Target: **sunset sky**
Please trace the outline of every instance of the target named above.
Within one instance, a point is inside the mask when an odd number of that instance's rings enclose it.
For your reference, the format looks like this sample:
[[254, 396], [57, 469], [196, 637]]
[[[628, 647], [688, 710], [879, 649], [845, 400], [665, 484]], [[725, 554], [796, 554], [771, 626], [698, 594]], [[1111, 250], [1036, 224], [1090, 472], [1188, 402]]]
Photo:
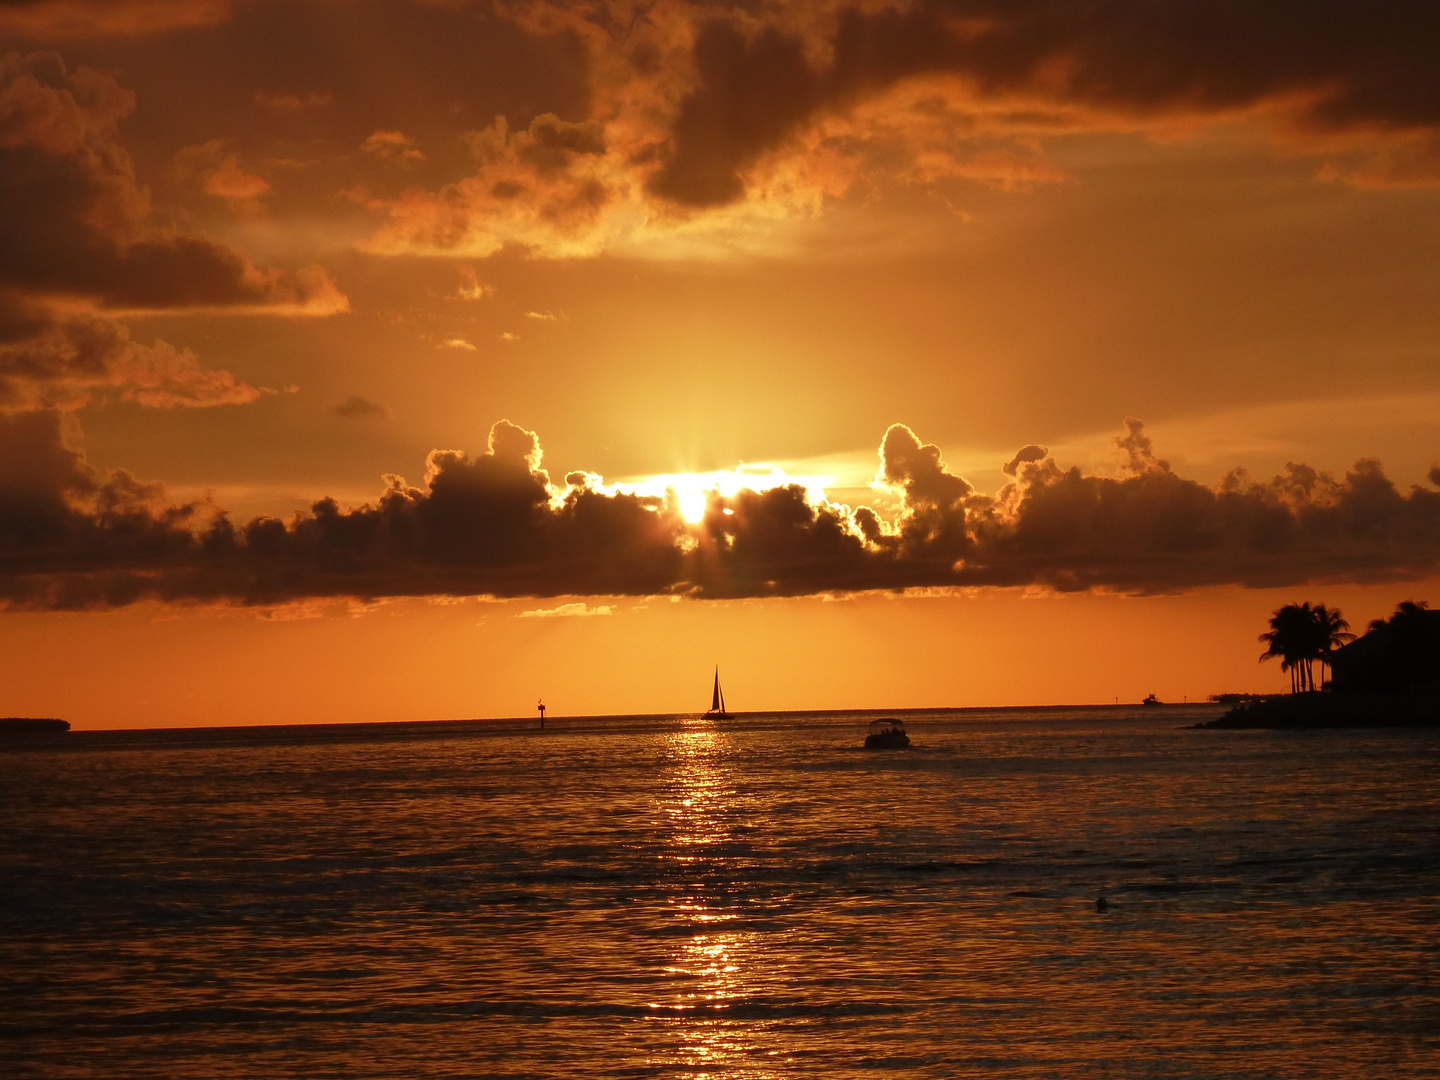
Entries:
[[1404, 599], [1440, 599], [1440, 10], [1434, 4], [1114, 0], [564, 3], [444, 0], [0, 0], [0, 715], [62, 715], [78, 728], [528, 716], [542, 695], [553, 715], [703, 710], [716, 663], [733, 709], [871, 708], [1167, 700], [1289, 685], [1255, 640], [1271, 610], [1293, 599], [1338, 604], [1357, 630]]

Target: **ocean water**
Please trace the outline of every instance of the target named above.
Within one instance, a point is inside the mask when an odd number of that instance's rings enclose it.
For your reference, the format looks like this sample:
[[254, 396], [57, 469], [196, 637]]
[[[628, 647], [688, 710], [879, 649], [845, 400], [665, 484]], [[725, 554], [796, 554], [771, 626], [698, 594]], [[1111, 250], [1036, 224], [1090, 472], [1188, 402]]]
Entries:
[[551, 719], [545, 732], [485, 722], [70, 734], [59, 748], [0, 751], [0, 1076], [125, 1078], [672, 1077], [1440, 1077], [1440, 733], [1408, 731], [1281, 733], [1184, 730], [1215, 708], [908, 712], [911, 750], [865, 752], [863, 714]]

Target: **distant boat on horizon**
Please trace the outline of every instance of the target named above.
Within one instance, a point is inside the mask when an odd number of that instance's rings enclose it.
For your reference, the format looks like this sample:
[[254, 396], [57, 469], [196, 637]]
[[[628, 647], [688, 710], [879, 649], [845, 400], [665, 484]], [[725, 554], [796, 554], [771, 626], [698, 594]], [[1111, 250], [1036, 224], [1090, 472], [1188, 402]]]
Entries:
[[1154, 693], [1151, 693], [1141, 702], [1142, 706], [1159, 706], [1163, 704]]
[[705, 715], [727, 720], [732, 715], [726, 711], [723, 693], [718, 675], [718, 664], [715, 673], [712, 696], [712, 705]]

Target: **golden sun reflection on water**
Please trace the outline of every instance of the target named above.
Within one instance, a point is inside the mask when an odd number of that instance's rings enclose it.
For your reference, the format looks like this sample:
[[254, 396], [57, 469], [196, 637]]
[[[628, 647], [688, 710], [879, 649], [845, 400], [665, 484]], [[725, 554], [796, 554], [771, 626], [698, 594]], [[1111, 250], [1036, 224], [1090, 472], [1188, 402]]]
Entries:
[[770, 1057], [778, 1051], [762, 1046], [756, 1026], [734, 1016], [731, 1009], [755, 995], [758, 970], [757, 934], [750, 930], [730, 929], [742, 916], [729, 908], [744, 898], [722, 895], [723, 887], [706, 880], [719, 860], [726, 860], [738, 820], [734, 772], [728, 761], [735, 750], [733, 739], [712, 718], [692, 717], [667, 742], [672, 765], [656, 801], [671, 830], [671, 845], [664, 858], [677, 865], [676, 892], [668, 901], [678, 930], [670, 961], [664, 969], [676, 988], [666, 999], [650, 1002], [651, 1018], [674, 1027], [674, 1058], [662, 1064], [680, 1068], [687, 1077], [758, 1075], [741, 1064], [747, 1059]]

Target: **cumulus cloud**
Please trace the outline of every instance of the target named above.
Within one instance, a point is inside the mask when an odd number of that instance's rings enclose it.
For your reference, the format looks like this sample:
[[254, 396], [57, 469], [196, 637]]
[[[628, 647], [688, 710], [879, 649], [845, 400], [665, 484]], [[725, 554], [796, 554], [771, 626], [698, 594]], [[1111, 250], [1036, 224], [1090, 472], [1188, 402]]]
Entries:
[[383, 159], [398, 161], [415, 161], [424, 160], [425, 156], [414, 144], [411, 139], [398, 130], [377, 130], [367, 137], [361, 147], [363, 151]]
[[597, 121], [566, 122], [551, 114], [542, 114], [524, 130], [512, 131], [504, 116], [466, 137], [479, 172], [434, 193], [415, 188], [392, 200], [360, 195], [361, 203], [387, 213], [391, 222], [370, 241], [370, 248], [381, 253], [422, 252], [484, 257], [497, 253], [506, 243], [520, 243], [552, 257], [595, 254], [623, 227], [612, 212], [628, 194], [627, 178], [632, 168], [619, 156], [607, 152], [603, 126]]
[[[84, 403], [98, 387], [114, 387], [121, 398], [156, 405], [233, 403], [256, 395], [225, 372], [202, 373], [192, 355], [160, 342], [146, 347], [132, 342], [116, 317], [126, 312], [214, 310], [328, 314], [349, 305], [322, 268], [312, 267], [293, 273], [257, 268], [238, 252], [202, 236], [163, 230], [155, 224], [148, 191], [137, 181], [129, 155], [118, 141], [118, 124], [134, 107], [134, 97], [111, 77], [82, 67], [71, 71], [56, 54], [11, 54], [0, 58], [0, 398], [15, 405]], [[264, 191], [264, 180], [243, 171], [220, 143], [197, 148], [189, 158], [209, 191], [234, 205], [253, 205]]]
[[117, 124], [134, 107], [134, 97], [110, 77], [81, 67], [71, 72], [55, 54], [9, 55], [0, 61], [0, 281], [0, 288], [27, 296], [90, 302], [101, 309], [268, 308], [297, 311], [313, 306], [319, 314], [335, 310], [344, 302], [318, 267], [308, 275], [259, 270], [238, 253], [202, 236], [166, 232], [153, 226], [148, 192], [136, 181], [131, 160], [117, 139]]
[[148, 345], [132, 341], [125, 326], [113, 320], [82, 315], [51, 317], [40, 311], [29, 321], [23, 309], [12, 309], [9, 319], [0, 297], [0, 412], [46, 407], [77, 409], [98, 400], [132, 402], [145, 407], [176, 408], [248, 403], [259, 398], [263, 391], [239, 380], [231, 372], [203, 367], [195, 354], [160, 341]]
[[1037, 444], [1031, 444], [1019, 449], [1009, 462], [1002, 467], [1002, 471], [1005, 475], [1013, 477], [1017, 475], [1018, 468], [1023, 464], [1033, 462], [1042, 461], [1048, 456], [1049, 452], [1045, 446]]
[[[504, 420], [494, 424], [485, 453], [433, 450], [420, 487], [389, 474], [376, 502], [346, 509], [327, 497], [287, 520], [263, 516], [238, 524], [216, 507], [170, 504], [162, 489], [121, 472], [101, 475], [68, 443], [61, 413], [42, 411], [0, 417], [0, 603], [17, 608], [115, 607], [142, 599], [270, 605], [339, 595], [367, 600], [395, 596], [584, 597], [638, 595], [707, 598], [842, 594], [856, 591], [993, 586], [1156, 593], [1223, 584], [1264, 587], [1307, 583], [1408, 580], [1440, 569], [1440, 494], [1427, 488], [1398, 489], [1375, 460], [1364, 459], [1339, 478], [1297, 463], [1265, 481], [1234, 470], [1212, 486], [1180, 477], [1155, 458], [1142, 424], [1132, 419], [1116, 441], [1115, 475], [1089, 475], [1063, 466], [1033, 444], [1015, 457], [1013, 481], [989, 497], [946, 468], [941, 451], [902, 425], [891, 426], [881, 443], [876, 480], [899, 496], [896, 514], [833, 503], [798, 484], [709, 495], [702, 521], [687, 522], [676, 499], [610, 492], [595, 475], [578, 470], [553, 483], [536, 434]], [[536, 611], [535, 618], [603, 612], [578, 601]]]
[[390, 219], [371, 242], [374, 250], [487, 256], [512, 243], [550, 257], [582, 256], [645, 238], [678, 236], [699, 219], [815, 211], [828, 198], [879, 184], [976, 183], [1014, 191], [1067, 179], [1044, 148], [1069, 133], [1138, 132], [1169, 138], [1239, 122], [1261, 124], [1280, 153], [1308, 155], [1323, 177], [1369, 187], [1440, 183], [1440, 92], [1431, 74], [1440, 64], [1440, 14], [1422, 0], [1388, 0], [1366, 5], [1245, 4], [1234, 0], [1113, 0], [1078, 6], [1068, 0], [822, 0], [770, 5], [720, 5], [694, 0], [638, 7], [620, 0], [590, 4], [516, 0], [499, 10], [534, 34], [573, 36], [590, 53], [591, 101], [585, 115], [542, 115], [516, 130], [502, 117], [468, 137], [477, 163], [474, 175], [440, 189], [367, 200]]
[[206, 143], [184, 148], [176, 154], [176, 171], [182, 180], [194, 184], [206, 194], [221, 200], [236, 216], [253, 217], [262, 213], [262, 199], [271, 191], [271, 184], [261, 176], [243, 167], [229, 140], [217, 139]]
[[520, 617], [552, 618], [557, 617], [582, 617], [605, 616], [611, 615], [614, 609], [612, 605], [597, 605], [592, 607], [582, 602], [575, 602], [560, 605], [553, 608], [530, 609], [520, 613]]
[[496, 294], [496, 290], [494, 286], [481, 281], [472, 267], [462, 265], [456, 268], [461, 281], [454, 298], [470, 301], [477, 301]]

